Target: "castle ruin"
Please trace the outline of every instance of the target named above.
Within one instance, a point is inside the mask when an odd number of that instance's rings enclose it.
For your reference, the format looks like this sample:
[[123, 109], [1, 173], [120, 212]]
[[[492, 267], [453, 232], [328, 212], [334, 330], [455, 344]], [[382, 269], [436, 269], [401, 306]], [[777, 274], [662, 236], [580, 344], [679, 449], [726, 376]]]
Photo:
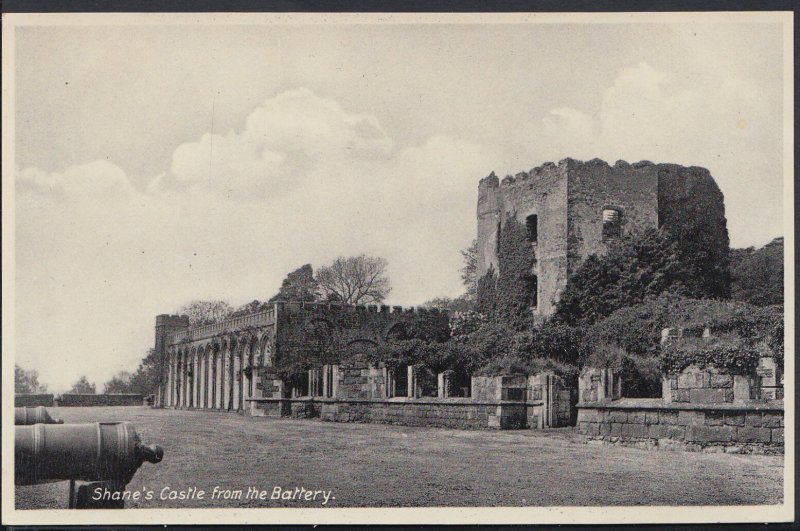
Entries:
[[697, 238], [698, 221], [702, 219], [702, 231], [709, 233], [714, 244], [709, 253], [727, 254], [728, 242], [723, 195], [708, 170], [698, 167], [685, 167], [673, 164], [655, 164], [645, 161], [632, 164], [619, 160], [612, 166], [599, 159], [583, 162], [568, 158], [556, 164], [548, 162], [529, 171], [500, 179], [493, 173], [480, 181], [477, 209], [477, 277], [482, 278], [490, 267], [499, 272], [497, 245], [501, 225], [509, 215], [525, 225], [534, 258], [533, 284], [535, 291], [533, 312], [536, 317], [546, 318], [552, 314], [569, 277], [588, 255], [605, 253], [610, 243], [638, 230], [665, 227], [681, 232], [686, 227], [687, 237]]

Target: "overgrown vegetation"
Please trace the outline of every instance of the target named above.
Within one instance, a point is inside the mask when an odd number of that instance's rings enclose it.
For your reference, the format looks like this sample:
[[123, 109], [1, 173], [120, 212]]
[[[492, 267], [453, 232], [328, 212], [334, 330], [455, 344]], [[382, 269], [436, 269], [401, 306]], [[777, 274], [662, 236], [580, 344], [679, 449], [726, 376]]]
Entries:
[[784, 300], [784, 247], [783, 238], [777, 238], [760, 249], [751, 248], [731, 250], [731, 298], [760, 306], [783, 304]]
[[753, 348], [740, 338], [736, 337], [722, 337], [709, 340], [697, 339], [685, 340], [669, 344], [662, 349], [661, 358], [661, 370], [667, 374], [675, 374], [692, 365], [702, 368], [713, 367], [734, 374], [751, 374], [758, 364], [760, 352]]

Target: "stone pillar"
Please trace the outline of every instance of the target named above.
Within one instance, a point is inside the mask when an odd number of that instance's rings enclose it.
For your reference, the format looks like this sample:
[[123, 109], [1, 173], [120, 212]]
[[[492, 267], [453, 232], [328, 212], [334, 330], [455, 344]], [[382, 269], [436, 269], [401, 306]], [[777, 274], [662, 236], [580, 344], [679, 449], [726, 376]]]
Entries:
[[213, 350], [207, 352], [207, 370], [208, 374], [207, 389], [207, 408], [212, 409], [214, 408], [214, 401], [215, 395], [214, 390], [215, 360], [215, 355]]
[[421, 395], [421, 390], [417, 380], [418, 371], [417, 367], [413, 365], [409, 365], [407, 369], [408, 373], [408, 398], [419, 398]]
[[750, 400], [757, 398], [758, 388], [757, 382], [758, 376], [742, 375], [733, 375], [733, 400], [736, 402], [740, 402]]
[[181, 382], [181, 406], [185, 408], [188, 406], [188, 354], [184, 351], [181, 356], [181, 365], [182, 369]]
[[240, 374], [241, 370], [240, 361], [240, 354], [241, 350], [238, 346], [233, 355], [232, 363], [233, 367], [232, 391], [233, 397], [233, 405], [232, 409], [235, 411], [239, 409], [240, 403]]
[[776, 362], [773, 357], [761, 357], [757, 366], [756, 373], [759, 378], [759, 398], [767, 400], [774, 400], [778, 398], [777, 393], [778, 379]]
[[225, 351], [219, 350], [216, 355], [216, 370], [215, 393], [216, 393], [215, 404], [215, 409], [222, 409], [223, 405], [223, 391], [224, 387], [223, 368], [223, 359], [225, 355]]
[[167, 368], [166, 387], [164, 395], [164, 405], [167, 407], [172, 407], [172, 400], [173, 378], [172, 371], [173, 365], [172, 353], [168, 351], [166, 355], [167, 357]]
[[203, 357], [204, 369], [204, 390], [203, 392], [204, 396], [203, 407], [207, 410], [210, 406], [210, 352], [206, 350]]
[[437, 379], [438, 388], [437, 393], [438, 398], [449, 398], [452, 394], [452, 387], [454, 371], [452, 370], [447, 370], [443, 372], [438, 374]]
[[584, 367], [579, 377], [579, 402], [593, 402], [600, 401], [617, 400], [621, 398], [621, 380], [620, 376], [616, 370], [609, 368], [600, 368]]
[[199, 352], [195, 352], [193, 359], [194, 372], [193, 383], [193, 387], [194, 407], [196, 408], [200, 407], [200, 384], [201, 380], [200, 375], [200, 357]]
[[395, 371], [384, 367], [385, 393], [385, 398], [391, 398], [395, 396], [395, 388], [396, 384], [395, 375]]
[[198, 408], [204, 408], [204, 392], [205, 388], [204, 375], [204, 356], [202, 350], [199, 350], [197, 355], [198, 361], [198, 372], [196, 380], [197, 380], [198, 394], [197, 392], [198, 398], [196, 406]]

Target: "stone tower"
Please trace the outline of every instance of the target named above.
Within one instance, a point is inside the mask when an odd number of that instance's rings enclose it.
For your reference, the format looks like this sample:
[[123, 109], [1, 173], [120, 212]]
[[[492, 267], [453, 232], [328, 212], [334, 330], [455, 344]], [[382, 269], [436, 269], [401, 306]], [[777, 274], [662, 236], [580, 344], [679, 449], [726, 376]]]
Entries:
[[167, 380], [166, 367], [166, 340], [168, 335], [176, 331], [184, 329], [189, 326], [189, 316], [162, 314], [156, 316], [155, 335], [155, 342], [154, 349], [160, 362], [162, 371], [161, 384], [159, 391], [158, 401], [155, 405], [158, 407], [163, 407], [163, 402], [160, 398], [164, 396], [165, 389], [164, 387]]
[[569, 276], [577, 269], [584, 258], [592, 254], [603, 254], [610, 243], [633, 231], [683, 223], [687, 219], [708, 216], [708, 229], [727, 253], [728, 240], [722, 194], [708, 171], [702, 168], [644, 162], [632, 164], [619, 160], [612, 166], [599, 159], [583, 162], [567, 158], [556, 164], [551, 162], [501, 180], [493, 173], [480, 181], [477, 210], [478, 226], [478, 279], [491, 267], [499, 271], [497, 252], [499, 227], [510, 214], [526, 227], [532, 252], [535, 256], [536, 304], [532, 310], [535, 316], [545, 318], [551, 315]]

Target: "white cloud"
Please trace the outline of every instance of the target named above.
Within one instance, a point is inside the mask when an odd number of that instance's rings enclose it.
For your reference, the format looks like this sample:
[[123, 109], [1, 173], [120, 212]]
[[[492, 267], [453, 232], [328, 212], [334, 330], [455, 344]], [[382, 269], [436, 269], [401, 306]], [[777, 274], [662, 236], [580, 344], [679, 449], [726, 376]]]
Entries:
[[318, 96], [305, 87], [284, 92], [266, 100], [248, 115], [241, 131], [231, 130], [224, 134], [208, 132], [198, 141], [181, 144], [173, 153], [169, 173], [158, 180], [157, 187], [182, 189], [199, 186], [218, 191], [243, 199], [259, 199], [283, 193], [309, 177], [315, 171], [340, 165], [346, 162], [379, 160], [390, 155], [394, 144], [373, 115], [346, 112], [335, 100]]
[[[374, 116], [344, 110], [337, 103], [302, 88], [272, 97], [251, 113], [240, 131], [215, 136], [213, 178], [207, 179], [208, 133], [199, 142], [183, 144], [174, 151], [170, 171], [155, 177], [144, 191], [134, 189], [121, 169], [107, 162], [93, 162], [52, 174], [31, 167], [18, 172], [17, 298], [18, 359], [40, 369], [43, 379], [65, 389], [84, 372], [100, 385], [119, 369], [131, 369], [152, 342], [152, 320], [157, 313], [171, 312], [192, 298], [226, 298], [235, 304], [272, 295], [287, 272], [307, 262], [319, 267], [337, 256], [364, 252], [387, 257], [393, 288], [390, 303], [419, 304], [435, 296], [460, 294], [460, 249], [467, 246], [475, 233], [474, 209], [478, 178], [490, 172], [497, 156], [485, 147], [444, 135], [435, 135], [422, 144], [398, 150]], [[38, 333], [42, 315], [48, 322], [49, 334]]]
[[[549, 160], [555, 161], [568, 156], [584, 160], [599, 157], [613, 164], [616, 160], [665, 162], [708, 167], [725, 195], [729, 229], [734, 246], [758, 244], [782, 233], [782, 206], [772, 204], [781, 193], [781, 156], [780, 128], [770, 121], [770, 108], [752, 82], [715, 71], [704, 76], [685, 79], [671, 72], [658, 70], [645, 61], [622, 69], [603, 92], [599, 108], [593, 116], [575, 108], [559, 107], [551, 110], [541, 118], [528, 122], [511, 142], [519, 152], [517, 159], [537, 164]], [[753, 187], [758, 187], [760, 193], [752, 194]]]

